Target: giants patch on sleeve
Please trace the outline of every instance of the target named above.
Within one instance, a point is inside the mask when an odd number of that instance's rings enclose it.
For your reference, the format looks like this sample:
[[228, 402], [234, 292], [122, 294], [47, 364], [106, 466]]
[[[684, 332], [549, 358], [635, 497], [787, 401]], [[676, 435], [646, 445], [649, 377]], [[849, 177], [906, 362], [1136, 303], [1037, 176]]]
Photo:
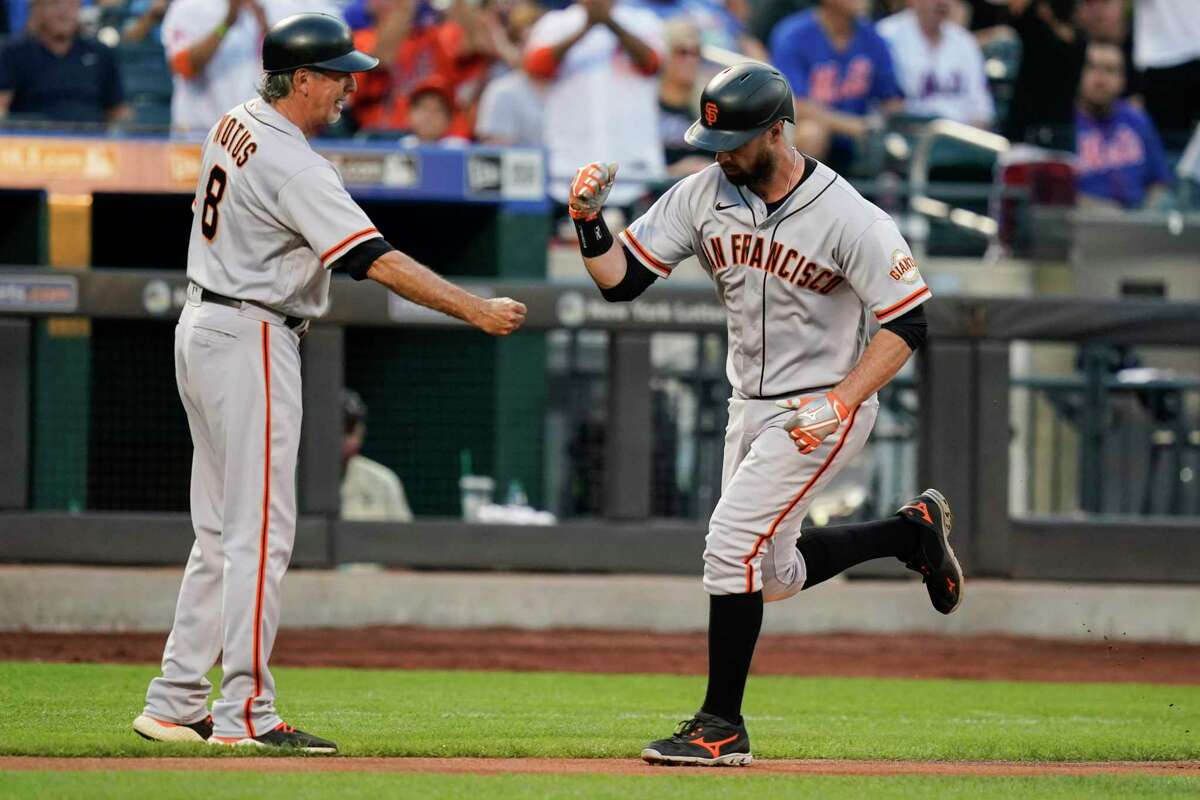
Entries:
[[907, 284], [913, 284], [921, 277], [916, 263], [912, 256], [897, 248], [892, 254], [889, 275], [895, 281]]

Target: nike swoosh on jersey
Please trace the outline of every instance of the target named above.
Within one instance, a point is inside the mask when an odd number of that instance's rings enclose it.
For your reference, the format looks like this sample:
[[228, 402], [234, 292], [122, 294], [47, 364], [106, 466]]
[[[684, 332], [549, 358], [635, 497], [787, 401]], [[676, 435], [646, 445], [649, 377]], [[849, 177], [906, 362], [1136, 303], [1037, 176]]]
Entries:
[[724, 205], [717, 203], [715, 206], [715, 210], [718, 211], [725, 210], [736, 207], [741, 204], [735, 203]]

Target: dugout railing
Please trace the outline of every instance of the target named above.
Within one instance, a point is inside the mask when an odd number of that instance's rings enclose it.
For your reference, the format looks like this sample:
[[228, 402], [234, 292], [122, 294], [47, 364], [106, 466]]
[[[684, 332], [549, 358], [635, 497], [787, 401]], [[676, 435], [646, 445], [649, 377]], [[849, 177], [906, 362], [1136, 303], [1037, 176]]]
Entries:
[[[705, 529], [704, 521], [652, 519], [650, 344], [654, 332], [720, 332], [725, 318], [710, 289], [657, 287], [637, 304], [605, 304], [591, 287], [492, 281], [472, 287], [481, 292], [517, 296], [529, 305], [528, 331], [595, 329], [608, 331], [608, 416], [621, 421], [606, 432], [603, 515], [544, 527], [472, 524], [452, 519], [419, 519], [411, 524], [347, 522], [337, 519], [341, 429], [340, 390], [344, 377], [346, 325], [437, 332], [461, 327], [406, 303], [397, 303], [376, 285], [338, 279], [334, 286], [333, 310], [303, 341], [305, 413], [300, 475], [301, 513], [294, 564], [317, 567], [363, 561], [436, 569], [506, 569], [697, 574]], [[917, 364], [917, 484], [939, 486], [954, 502], [956, 546], [971, 574], [1026, 579], [1186, 582], [1200, 580], [1200, 534], [1196, 519], [1089, 513], [1038, 515], [1010, 513], [1011, 346], [1015, 342], [1065, 342], [1118, 345], [1200, 347], [1200, 304], [1149, 300], [1019, 299], [938, 297], [928, 305], [933, 335]], [[178, 311], [184, 280], [180, 273], [108, 270], [78, 273], [0, 269], [0, 388], [0, 453], [0, 561], [130, 564], [180, 564], [193, 538], [185, 513], [67, 512], [30, 510], [31, 374], [34, 320], [48, 315], [169, 322]]]

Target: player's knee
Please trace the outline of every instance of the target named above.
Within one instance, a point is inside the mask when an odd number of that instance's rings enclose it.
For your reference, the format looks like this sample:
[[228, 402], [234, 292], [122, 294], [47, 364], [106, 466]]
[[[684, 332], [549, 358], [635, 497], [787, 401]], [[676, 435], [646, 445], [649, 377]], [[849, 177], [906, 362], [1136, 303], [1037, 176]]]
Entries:
[[747, 576], [752, 568], [756, 568], [759, 556], [751, 557], [755, 536], [734, 529], [719, 523], [714, 513], [704, 552], [704, 585], [709, 594], [728, 594], [753, 591], [753, 588], [747, 588]]
[[788, 599], [801, 591], [804, 585], [806, 576], [803, 563], [799, 558], [783, 559], [778, 558], [776, 553], [772, 552], [762, 559], [762, 586], [764, 602], [774, 602]]
[[710, 594], [728, 594], [743, 593], [747, 591], [746, 568], [744, 564], [727, 559], [714, 556], [710, 558], [706, 551], [704, 567], [703, 583], [706, 592]]
[[803, 587], [803, 581], [796, 583], [787, 583], [775, 577], [771, 577], [763, 579], [763, 599], [765, 603], [775, 602], [785, 600], [799, 593]]

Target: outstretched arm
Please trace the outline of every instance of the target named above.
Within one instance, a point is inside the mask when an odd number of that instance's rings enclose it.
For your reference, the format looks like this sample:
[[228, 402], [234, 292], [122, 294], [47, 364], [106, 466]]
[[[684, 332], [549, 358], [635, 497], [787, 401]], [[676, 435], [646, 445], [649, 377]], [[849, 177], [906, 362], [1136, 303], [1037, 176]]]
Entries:
[[497, 336], [510, 334], [522, 325], [527, 309], [522, 303], [508, 298], [484, 299], [470, 293], [443, 278], [402, 252], [391, 250], [375, 260], [367, 271], [366, 276], [406, 299], [467, 322], [489, 334]]

